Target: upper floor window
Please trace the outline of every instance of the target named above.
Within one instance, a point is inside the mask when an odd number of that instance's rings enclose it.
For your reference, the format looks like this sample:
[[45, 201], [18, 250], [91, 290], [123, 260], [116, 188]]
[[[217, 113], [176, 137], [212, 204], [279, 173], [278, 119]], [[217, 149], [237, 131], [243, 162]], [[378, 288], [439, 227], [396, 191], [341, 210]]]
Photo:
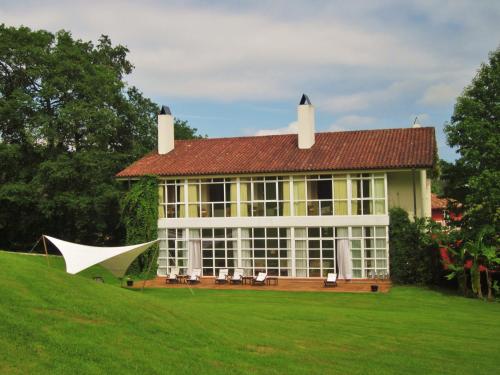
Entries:
[[348, 199], [347, 190], [347, 175], [313, 175], [311, 176], [295, 176], [293, 179], [294, 201], [294, 212], [296, 216], [341, 215], [348, 215], [347, 203]]
[[287, 178], [281, 177], [254, 177], [241, 179], [240, 186], [241, 216], [290, 216], [290, 182]]
[[159, 217], [162, 218], [166, 217], [169, 218], [174, 218], [185, 217], [184, 194], [184, 183], [180, 180], [170, 180], [159, 183]]
[[357, 173], [355, 174], [332, 174], [286, 176], [244, 177], [239, 179], [235, 178], [222, 178], [178, 180], [168, 180], [160, 183], [159, 198], [159, 217], [175, 218], [192, 217], [245, 217], [301, 216], [362, 215], [378, 215], [386, 213], [386, 201], [387, 197], [385, 173]]
[[352, 215], [360, 215], [385, 214], [385, 189], [384, 174], [355, 174], [351, 176], [351, 187], [352, 191], [351, 210]]
[[226, 178], [213, 178], [215, 179], [188, 180], [188, 209], [189, 217], [228, 217], [237, 216], [237, 186], [236, 179]]

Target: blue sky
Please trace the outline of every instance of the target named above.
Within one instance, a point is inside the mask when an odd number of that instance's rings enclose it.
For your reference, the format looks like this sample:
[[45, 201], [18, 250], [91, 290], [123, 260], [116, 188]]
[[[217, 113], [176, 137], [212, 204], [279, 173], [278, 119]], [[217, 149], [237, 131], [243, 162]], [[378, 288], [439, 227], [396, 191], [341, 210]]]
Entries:
[[135, 64], [135, 72], [126, 79], [159, 104], [168, 104], [175, 116], [187, 120], [203, 134], [213, 137], [293, 132], [297, 105], [302, 92], [308, 94], [316, 108], [316, 127], [318, 131], [369, 129], [411, 126], [416, 115], [422, 125], [436, 126], [440, 156], [451, 161], [456, 154], [446, 146], [442, 125], [450, 119], [455, 99], [471, 80], [479, 66], [500, 43], [500, 1], [427, 0], [333, 1], [93, 1], [0, 1], [0, 20], [8, 25], [25, 25], [35, 29], [70, 30], [77, 39], [96, 40], [100, 34], [108, 34], [114, 43], [126, 45], [130, 50], [130, 60]]

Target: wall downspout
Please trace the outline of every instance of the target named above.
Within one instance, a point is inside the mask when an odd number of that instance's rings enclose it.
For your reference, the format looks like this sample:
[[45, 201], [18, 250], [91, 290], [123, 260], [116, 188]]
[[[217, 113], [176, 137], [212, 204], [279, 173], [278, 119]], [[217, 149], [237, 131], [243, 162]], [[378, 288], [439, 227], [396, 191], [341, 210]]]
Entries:
[[414, 167], [412, 170], [412, 179], [413, 197], [413, 215], [415, 220], [417, 217], [417, 210], [416, 191], [416, 172]]
[[421, 217], [424, 218], [428, 216], [427, 209], [427, 200], [428, 202], [427, 193], [427, 189], [426, 184], [427, 176], [426, 171], [427, 170], [424, 169], [420, 170], [420, 179], [421, 199]]

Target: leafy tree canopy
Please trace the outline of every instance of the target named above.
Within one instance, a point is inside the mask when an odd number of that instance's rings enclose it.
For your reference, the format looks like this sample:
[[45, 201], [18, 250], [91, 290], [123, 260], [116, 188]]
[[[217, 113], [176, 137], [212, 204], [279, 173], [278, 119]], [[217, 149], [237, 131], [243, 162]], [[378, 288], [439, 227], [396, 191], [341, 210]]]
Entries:
[[[124, 234], [120, 224], [119, 200], [124, 188], [113, 179], [115, 174], [137, 158], [156, 147], [156, 116], [160, 108], [135, 87], [127, 85], [124, 78], [133, 71], [133, 64], [127, 59], [128, 49], [120, 45], [113, 45], [110, 39], [103, 34], [96, 43], [74, 39], [69, 31], [60, 31], [54, 34], [43, 30], [34, 31], [26, 27], [8, 27], [2, 24], [0, 28], [0, 248], [27, 248], [42, 233], [91, 244], [123, 242]], [[175, 133], [179, 139], [197, 137], [196, 131], [184, 121], [176, 120]]]
[[459, 156], [455, 163], [443, 165], [443, 177], [447, 180], [445, 194], [463, 203], [466, 215], [463, 221], [463, 228], [475, 233], [480, 227], [490, 224], [496, 228], [496, 234], [500, 229], [500, 96], [500, 47], [490, 53], [488, 63], [483, 63], [469, 86], [465, 88], [462, 94], [457, 100], [451, 121], [445, 128], [449, 145], [456, 148]]

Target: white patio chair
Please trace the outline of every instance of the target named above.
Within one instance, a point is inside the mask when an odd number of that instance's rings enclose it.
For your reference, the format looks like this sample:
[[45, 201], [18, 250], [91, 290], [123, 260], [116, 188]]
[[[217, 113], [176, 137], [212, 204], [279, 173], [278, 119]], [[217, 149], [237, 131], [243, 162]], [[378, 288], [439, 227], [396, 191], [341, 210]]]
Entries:
[[235, 269], [234, 273], [230, 280], [230, 283], [233, 284], [240, 283], [241, 285], [242, 281], [243, 273], [244, 273], [243, 269]]
[[327, 274], [327, 278], [328, 279], [324, 280], [324, 286], [327, 287], [336, 287], [337, 285], [337, 274], [335, 273], [329, 273]]
[[170, 269], [170, 273], [167, 279], [167, 282], [170, 283], [179, 283], [178, 274], [179, 276], [179, 268], [174, 267]]
[[192, 284], [200, 282], [201, 270], [202, 269], [193, 269], [191, 273], [191, 274], [187, 280], [188, 284]]
[[265, 285], [265, 282], [267, 277], [267, 273], [263, 272], [259, 272], [258, 276], [253, 280], [253, 285]]
[[215, 279], [215, 283], [217, 284], [221, 284], [226, 283], [228, 274], [229, 273], [228, 269], [221, 269], [220, 268], [218, 277]]

